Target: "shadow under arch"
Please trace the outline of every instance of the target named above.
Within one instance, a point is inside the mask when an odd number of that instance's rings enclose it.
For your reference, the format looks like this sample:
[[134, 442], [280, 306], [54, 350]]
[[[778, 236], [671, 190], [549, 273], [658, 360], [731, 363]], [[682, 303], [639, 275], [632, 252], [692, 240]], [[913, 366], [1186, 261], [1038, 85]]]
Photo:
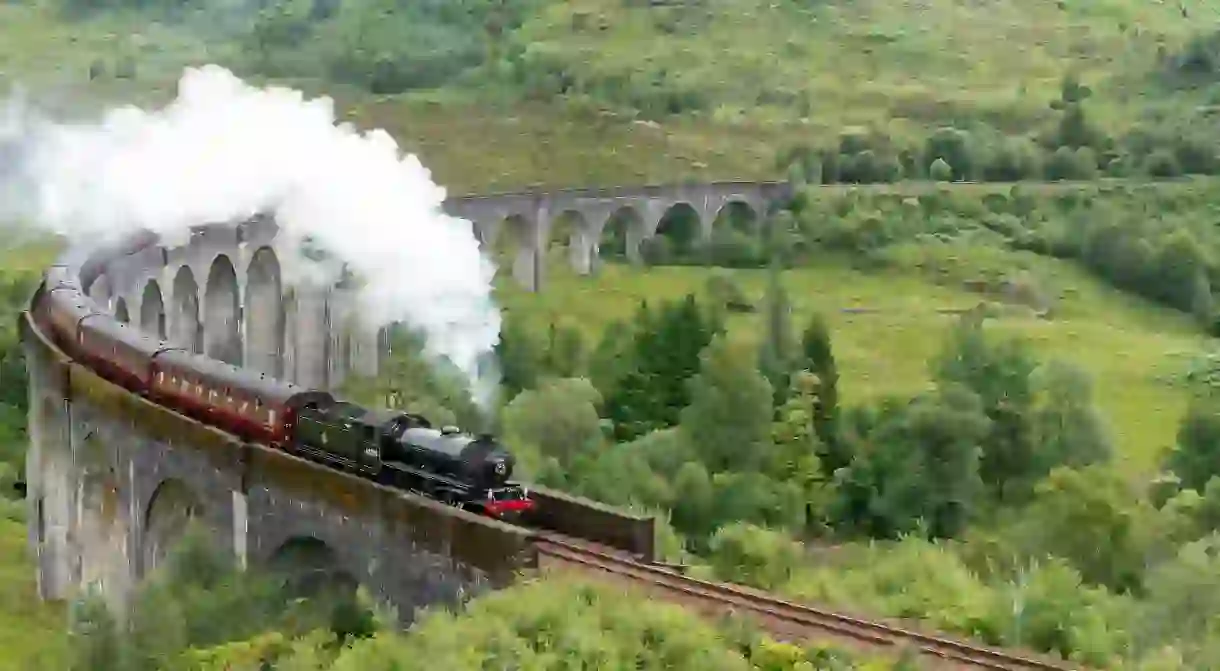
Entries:
[[254, 253], [248, 267], [244, 305], [245, 319], [246, 365], [259, 371], [277, 377], [282, 376], [285, 345], [285, 331], [286, 313], [282, 292], [282, 282], [280, 265], [277, 255], [270, 247], [263, 246]]
[[198, 284], [190, 267], [185, 265], [178, 270], [172, 285], [174, 314], [170, 324], [172, 330], [171, 339], [178, 344], [197, 354], [203, 354], [202, 327], [199, 306]]
[[204, 341], [204, 352], [207, 356], [238, 366], [242, 365], [241, 331], [237, 277], [234, 265], [228, 255], [220, 254], [212, 261], [205, 288], [203, 329]]
[[599, 259], [619, 262], [635, 258], [638, 249], [631, 249], [645, 235], [643, 218], [637, 209], [631, 206], [623, 206], [613, 212], [601, 226], [597, 249]]
[[583, 214], [577, 210], [571, 209], [562, 212], [551, 220], [545, 252], [548, 265], [566, 266], [574, 270], [583, 271], [588, 270], [587, 256], [591, 250], [587, 249], [590, 224]]
[[726, 228], [740, 233], [755, 234], [759, 233], [762, 222], [762, 216], [752, 205], [742, 200], [729, 200], [717, 211], [712, 224], [713, 233], [718, 232]]
[[678, 202], [666, 209], [657, 225], [655, 233], [646, 240], [641, 251], [647, 262], [662, 264], [670, 262], [695, 261], [693, 257], [699, 249], [702, 238], [702, 224], [699, 213], [690, 203]]
[[115, 307], [115, 319], [120, 322], [126, 324], [130, 324], [130, 315], [127, 303], [125, 299], [120, 297], [116, 300]]
[[164, 340], [167, 336], [164, 301], [160, 287], [156, 280], [151, 280], [145, 285], [142, 295], [140, 306], [140, 329], [146, 332], [153, 333]]
[[200, 523], [205, 511], [200, 499], [182, 479], [170, 478], [160, 483], [150, 499], [145, 512], [141, 554], [141, 574], [147, 575], [164, 564], [178, 542], [184, 538], [189, 530], [202, 534], [207, 534]]
[[338, 598], [354, 597], [359, 584], [353, 575], [342, 567], [337, 553], [328, 543], [312, 536], [293, 536], [273, 552], [267, 564], [268, 570], [282, 580], [287, 594], [293, 597], [317, 599], [321, 597]]

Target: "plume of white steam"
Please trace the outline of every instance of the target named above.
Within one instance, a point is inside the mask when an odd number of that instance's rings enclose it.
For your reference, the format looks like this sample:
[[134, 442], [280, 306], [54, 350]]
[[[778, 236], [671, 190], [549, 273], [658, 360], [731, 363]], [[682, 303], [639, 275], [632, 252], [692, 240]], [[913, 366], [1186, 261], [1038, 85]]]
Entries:
[[[238, 221], [258, 213], [272, 213], [291, 250], [307, 238], [348, 265], [363, 282], [359, 295], [362, 321], [374, 327], [402, 320], [425, 332], [429, 354], [445, 356], [469, 377], [475, 400], [486, 401], [495, 388], [494, 372], [482, 369], [499, 337], [500, 315], [491, 294], [494, 265], [480, 252], [471, 222], [447, 216], [439, 209], [445, 194], [414, 155], [402, 156], [394, 140], [381, 130], [361, 134], [347, 124], [337, 124], [330, 98], [306, 100], [300, 92], [283, 88], [256, 89], [219, 66], [185, 70], [175, 100], [162, 109], [147, 111], [130, 106], [109, 111], [100, 122], [64, 124], [22, 119], [19, 104], [0, 109], [0, 197], [10, 194], [0, 208], [75, 240], [99, 240], [144, 227], [180, 243], [193, 225]], [[281, 254], [286, 274], [301, 282], [308, 261]], [[16, 201], [12, 188], [3, 189], [7, 164], [8, 182], [30, 197]]]

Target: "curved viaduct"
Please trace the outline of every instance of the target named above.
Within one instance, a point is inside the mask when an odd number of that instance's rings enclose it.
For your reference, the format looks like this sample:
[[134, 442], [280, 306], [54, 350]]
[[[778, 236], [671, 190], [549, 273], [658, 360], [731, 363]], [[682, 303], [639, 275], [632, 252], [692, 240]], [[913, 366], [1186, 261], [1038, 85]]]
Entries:
[[[30, 378], [29, 449], [26, 474], [30, 545], [36, 554], [39, 592], [44, 599], [66, 599], [87, 586], [97, 586], [113, 605], [123, 606], [137, 581], [156, 567], [189, 518], [200, 521], [217, 546], [232, 551], [242, 564], [288, 558], [363, 583], [410, 621], [415, 607], [467, 595], [511, 580], [518, 570], [538, 562], [529, 531], [462, 512], [257, 445], [252, 445], [129, 393], [68, 358], [36, 328], [26, 312], [20, 324]], [[376, 374], [381, 349], [378, 336], [346, 312], [348, 290], [341, 287], [288, 286], [281, 272], [274, 220], [264, 217], [237, 224], [200, 226], [183, 247], [152, 246], [89, 260], [100, 264], [96, 278], [80, 288], [106, 313], [176, 345], [305, 386], [332, 388], [350, 374]], [[577, 270], [590, 272], [602, 229], [612, 221], [627, 221], [628, 256], [636, 257], [639, 242], [654, 234], [665, 212], [683, 204], [696, 211], [706, 236], [719, 211], [736, 201], [760, 214], [789, 191], [779, 183], [714, 183], [691, 185], [517, 193], [453, 198], [444, 204], [447, 212], [473, 220], [481, 243], [490, 244], [508, 229], [519, 244], [514, 272], [525, 285], [538, 289], [540, 260], [558, 218], [573, 220], [569, 250]], [[539, 519], [559, 531], [597, 530], [588, 538], [651, 556], [652, 522], [539, 490]]]

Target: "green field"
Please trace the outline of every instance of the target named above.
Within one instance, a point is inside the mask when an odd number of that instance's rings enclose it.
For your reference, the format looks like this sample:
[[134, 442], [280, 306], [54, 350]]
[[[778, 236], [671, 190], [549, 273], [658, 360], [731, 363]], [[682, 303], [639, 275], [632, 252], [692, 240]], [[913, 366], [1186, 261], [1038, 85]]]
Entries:
[[[1047, 321], [1019, 308], [989, 323], [993, 330], [1030, 339], [1043, 357], [1054, 357], [1078, 363], [1094, 376], [1096, 398], [1115, 429], [1124, 469], [1134, 476], [1146, 476], [1154, 468], [1162, 450], [1173, 443], [1179, 417], [1185, 408], [1186, 394], [1172, 383], [1205, 340], [1183, 315], [1156, 307], [1105, 286], [1068, 263], [974, 249], [978, 256], [1027, 268], [1058, 296], [1053, 317]], [[886, 393], [908, 394], [928, 387], [927, 359], [937, 352], [954, 317], [937, 310], [972, 307], [984, 298], [951, 283], [936, 285], [912, 271], [860, 272], [830, 258], [823, 266], [785, 272], [784, 283], [795, 306], [794, 324], [800, 327], [812, 311], [821, 311], [830, 321], [843, 392], [848, 404]], [[640, 299], [660, 300], [703, 289], [709, 269], [678, 267], [638, 269], [608, 264], [597, 278], [578, 277], [554, 262], [548, 269], [548, 286], [538, 295], [502, 288], [505, 309], [528, 312], [540, 323], [556, 320], [582, 326], [592, 341], [603, 325], [614, 319], [630, 320]], [[753, 300], [761, 299], [766, 282], [764, 271], [733, 271], [732, 275]], [[734, 314], [728, 323], [733, 337], [757, 339], [758, 316]], [[844, 314], [843, 308], [875, 308], [868, 314]], [[965, 263], [976, 268], [984, 262], [978, 259]]]

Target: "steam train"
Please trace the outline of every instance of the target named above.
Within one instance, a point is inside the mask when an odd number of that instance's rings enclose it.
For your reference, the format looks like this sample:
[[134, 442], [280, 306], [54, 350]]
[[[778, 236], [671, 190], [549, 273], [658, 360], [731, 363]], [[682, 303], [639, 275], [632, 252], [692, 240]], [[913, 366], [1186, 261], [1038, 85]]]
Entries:
[[497, 518], [515, 518], [533, 507], [527, 488], [511, 479], [516, 459], [490, 435], [471, 436], [453, 427], [434, 428], [424, 417], [396, 410], [370, 410], [336, 398], [326, 391], [307, 389], [197, 354], [148, 335], [103, 313], [81, 290], [100, 275], [103, 262], [155, 244], [155, 237], [146, 235], [89, 255], [70, 251], [48, 270], [31, 303], [30, 313], [39, 330], [69, 356], [86, 365], [106, 379], [155, 402], [240, 437], [357, 474], [390, 486], [411, 491], [456, 507]]

